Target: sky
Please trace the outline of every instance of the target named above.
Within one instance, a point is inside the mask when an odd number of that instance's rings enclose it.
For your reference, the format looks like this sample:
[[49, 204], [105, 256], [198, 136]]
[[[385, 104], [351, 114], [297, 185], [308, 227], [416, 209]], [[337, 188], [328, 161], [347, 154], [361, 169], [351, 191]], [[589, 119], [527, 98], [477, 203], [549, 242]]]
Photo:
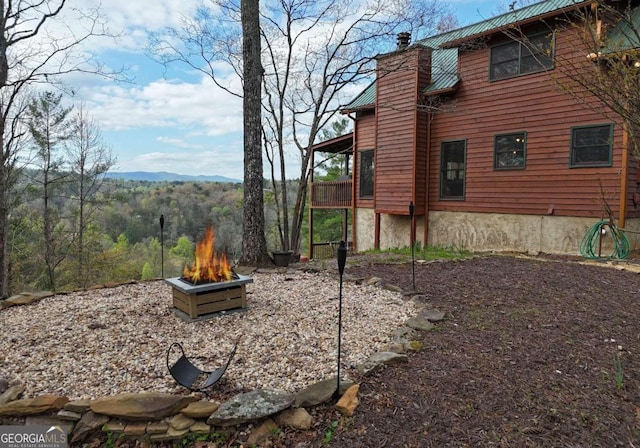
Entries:
[[[240, 180], [243, 176], [242, 101], [216, 87], [207, 77], [188, 70], [185, 66], [172, 65], [167, 68], [150, 58], [145, 49], [148, 43], [149, 34], [180, 25], [180, 18], [186, 14], [197, 4], [199, 0], [101, 0], [100, 5], [111, 30], [120, 32], [117, 40], [105, 39], [96, 40], [87, 50], [114, 68], [125, 66], [132, 82], [122, 83], [102, 80], [84, 75], [76, 75], [66, 81], [74, 88], [76, 103], [81, 102], [101, 131], [104, 141], [110, 148], [117, 161], [111, 171], [133, 171], [168, 172], [191, 175], [218, 175]], [[496, 7], [496, 1], [454, 0], [449, 2], [461, 26], [490, 18]], [[88, 5], [99, 0], [76, 0], [77, 4]], [[297, 177], [295, 168], [289, 167], [289, 177]]]

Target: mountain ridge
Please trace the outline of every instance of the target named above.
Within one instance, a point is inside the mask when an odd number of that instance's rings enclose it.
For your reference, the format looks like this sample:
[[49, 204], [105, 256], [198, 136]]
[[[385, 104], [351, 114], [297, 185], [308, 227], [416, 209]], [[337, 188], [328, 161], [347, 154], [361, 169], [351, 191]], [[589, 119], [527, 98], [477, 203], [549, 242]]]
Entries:
[[186, 175], [162, 171], [163, 172], [153, 172], [139, 171], [121, 172], [111, 171], [106, 173], [106, 177], [113, 179], [118, 179], [138, 181], [165, 182], [181, 181], [204, 182], [235, 183], [242, 183], [241, 180], [218, 175]]

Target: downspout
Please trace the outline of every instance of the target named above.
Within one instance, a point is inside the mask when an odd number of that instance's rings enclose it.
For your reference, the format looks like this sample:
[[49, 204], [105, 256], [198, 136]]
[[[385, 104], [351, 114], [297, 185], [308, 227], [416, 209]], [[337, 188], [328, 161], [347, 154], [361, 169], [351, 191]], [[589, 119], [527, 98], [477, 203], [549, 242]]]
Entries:
[[620, 228], [624, 228], [626, 223], [627, 201], [628, 175], [628, 154], [629, 138], [628, 123], [625, 119], [625, 123], [623, 127], [622, 144], [621, 180], [620, 191], [620, 200], [618, 226]]

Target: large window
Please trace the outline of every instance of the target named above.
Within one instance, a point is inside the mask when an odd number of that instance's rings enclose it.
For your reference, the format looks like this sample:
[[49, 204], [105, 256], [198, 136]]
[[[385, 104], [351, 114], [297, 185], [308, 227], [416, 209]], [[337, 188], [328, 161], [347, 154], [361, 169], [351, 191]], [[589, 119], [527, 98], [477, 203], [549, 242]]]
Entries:
[[612, 160], [612, 156], [613, 124], [596, 125], [571, 128], [571, 143], [570, 166], [578, 167], [589, 166], [611, 166]]
[[443, 142], [441, 146], [441, 162], [440, 185], [440, 199], [464, 199], [464, 193], [465, 165], [466, 143], [465, 139], [456, 141]]
[[492, 47], [490, 51], [490, 80], [498, 80], [531, 73], [539, 72], [553, 67], [553, 33], [546, 33], [537, 35], [530, 36], [523, 41], [513, 41]]
[[525, 167], [525, 151], [526, 133], [524, 132], [498, 135], [494, 136], [494, 169], [517, 169]]
[[363, 198], [373, 197], [374, 187], [374, 150], [367, 150], [360, 153], [361, 154], [360, 175], [359, 196]]

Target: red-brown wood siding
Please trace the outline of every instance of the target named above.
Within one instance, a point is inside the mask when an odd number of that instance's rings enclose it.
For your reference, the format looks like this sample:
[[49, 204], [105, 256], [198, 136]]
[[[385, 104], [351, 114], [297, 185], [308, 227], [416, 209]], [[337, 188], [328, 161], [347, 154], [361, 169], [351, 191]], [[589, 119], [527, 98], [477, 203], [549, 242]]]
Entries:
[[369, 208], [373, 208], [373, 198], [360, 198], [360, 154], [362, 151], [375, 150], [375, 114], [373, 111], [357, 112], [354, 126], [355, 142], [355, 155], [353, 175], [354, 189], [355, 194], [354, 203], [356, 207]]
[[[429, 206], [431, 210], [528, 214], [546, 214], [552, 209], [554, 215], [600, 218], [603, 214], [602, 190], [615, 214], [619, 212], [620, 171], [623, 127], [614, 123], [613, 167], [569, 168], [571, 128], [577, 126], [612, 123], [611, 119], [580, 105], [569, 95], [561, 92], [549, 75], [561, 76], [559, 69], [494, 82], [488, 82], [489, 48], [460, 54], [460, 86], [455, 95], [455, 111], [436, 115], [431, 128]], [[440, 148], [442, 141], [466, 139], [466, 175], [464, 200], [439, 200], [440, 160]], [[526, 131], [526, 168], [517, 170], [494, 170], [493, 141], [495, 134]], [[556, 36], [556, 62], [561, 60], [580, 50], [568, 43], [568, 36], [559, 32]], [[584, 57], [581, 51], [576, 57]]]
[[[385, 56], [378, 60], [376, 92], [376, 144], [375, 167], [375, 208], [377, 213], [408, 214], [408, 206], [411, 201], [418, 205], [417, 213], [424, 214], [425, 176], [426, 159], [424, 157], [425, 137], [418, 139], [417, 135], [426, 133], [425, 119], [419, 124], [417, 106], [419, 88], [425, 86], [429, 79], [430, 54], [427, 49], [417, 48], [412, 50]], [[417, 144], [423, 144], [420, 149], [421, 157], [417, 157]], [[416, 168], [419, 160], [419, 172]]]

